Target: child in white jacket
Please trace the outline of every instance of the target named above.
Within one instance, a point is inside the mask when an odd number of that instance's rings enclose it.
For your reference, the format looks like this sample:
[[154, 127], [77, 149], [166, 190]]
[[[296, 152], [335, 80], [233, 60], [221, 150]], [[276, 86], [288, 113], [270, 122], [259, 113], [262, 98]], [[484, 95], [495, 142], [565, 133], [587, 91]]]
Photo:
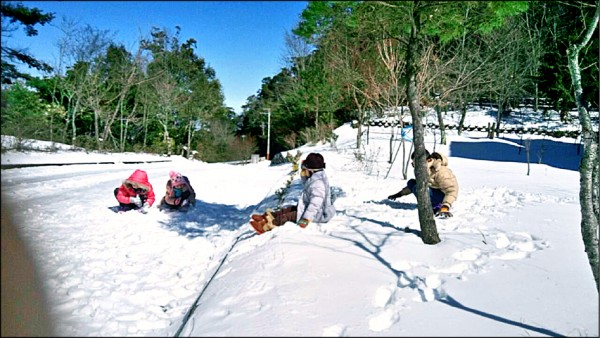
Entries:
[[262, 215], [252, 215], [251, 225], [260, 234], [266, 231], [272, 230], [275, 226], [279, 226], [289, 221], [296, 222], [300, 227], [305, 228], [310, 222], [321, 223], [326, 223], [335, 215], [336, 210], [331, 201], [329, 181], [325, 172], [325, 164], [323, 156], [318, 153], [310, 153], [301, 164], [301, 178], [303, 185], [303, 191], [296, 206], [285, 207], [280, 210], [273, 212], [268, 211]]

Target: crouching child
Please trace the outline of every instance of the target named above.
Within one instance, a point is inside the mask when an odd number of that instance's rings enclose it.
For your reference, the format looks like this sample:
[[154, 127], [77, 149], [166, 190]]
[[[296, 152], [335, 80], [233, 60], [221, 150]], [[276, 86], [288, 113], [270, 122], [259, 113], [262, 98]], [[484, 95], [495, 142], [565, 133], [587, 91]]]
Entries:
[[155, 196], [152, 185], [149, 182], [147, 173], [143, 170], [137, 169], [126, 179], [123, 182], [120, 186], [114, 189], [114, 193], [115, 197], [119, 203], [119, 211], [123, 212], [131, 210], [138, 210], [141, 212], [146, 213], [150, 207], [155, 203]]
[[169, 175], [170, 177], [166, 184], [166, 192], [159, 205], [159, 210], [170, 211], [187, 211], [190, 206], [195, 206], [196, 198], [195, 192], [187, 176], [185, 176], [176, 171], [170, 171]]

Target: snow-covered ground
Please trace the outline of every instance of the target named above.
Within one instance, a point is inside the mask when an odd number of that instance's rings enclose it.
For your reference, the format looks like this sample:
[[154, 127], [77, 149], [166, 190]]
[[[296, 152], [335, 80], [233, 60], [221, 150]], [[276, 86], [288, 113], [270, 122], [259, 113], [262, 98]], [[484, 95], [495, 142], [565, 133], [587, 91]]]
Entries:
[[[291, 223], [259, 236], [249, 226], [249, 215], [276, 204], [275, 192], [292, 176], [294, 180], [285, 201], [294, 204], [301, 189], [298, 175], [289, 163], [273, 166], [267, 160], [243, 165], [211, 164], [171, 156], [168, 162], [148, 162], [166, 157], [143, 154], [104, 154], [67, 150], [50, 153], [9, 151], [2, 154], [2, 164], [50, 162], [99, 162], [97, 155], [117, 159], [111, 164], [30, 167], [2, 170], [2, 195], [37, 263], [47, 295], [56, 335], [65, 336], [584, 336], [598, 336], [598, 293], [583, 245], [580, 228], [578, 164], [584, 147], [576, 139], [507, 134], [489, 140], [484, 133], [447, 131], [447, 145], [439, 144], [439, 131], [429, 131], [426, 136], [427, 150], [445, 152], [461, 188], [450, 219], [435, 221], [442, 242], [426, 246], [420, 238], [415, 196], [409, 195], [393, 202], [385, 197], [403, 188], [402, 150], [390, 166], [390, 128], [371, 127], [361, 149], [356, 149], [356, 131], [347, 124], [337, 129], [337, 144], [306, 145], [298, 149], [304, 158], [310, 152], [321, 152], [327, 164], [326, 171], [336, 195], [337, 214], [329, 223], [309, 225], [305, 230]], [[147, 215], [136, 212], [116, 214], [108, 208], [117, 204], [112, 191], [137, 168], [147, 171], [158, 199], [164, 194], [169, 170], [177, 170], [188, 176], [197, 194], [196, 208], [186, 213], [163, 213], [154, 207]], [[469, 112], [466, 124], [485, 125], [496, 118], [485, 111]], [[142, 163], [125, 163], [122, 159], [138, 160]], [[409, 167], [408, 179], [415, 176]]]

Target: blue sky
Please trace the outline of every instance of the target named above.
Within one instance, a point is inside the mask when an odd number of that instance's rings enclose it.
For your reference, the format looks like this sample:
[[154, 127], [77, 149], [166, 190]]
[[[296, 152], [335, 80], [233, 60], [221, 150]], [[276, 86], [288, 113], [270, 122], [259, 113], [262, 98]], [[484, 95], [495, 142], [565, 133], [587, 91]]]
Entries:
[[58, 54], [56, 43], [62, 35], [58, 27], [63, 17], [104, 30], [109, 30], [115, 33], [115, 42], [123, 44], [130, 51], [137, 51], [137, 42], [140, 37], [148, 37], [153, 26], [166, 28], [174, 34], [176, 25], [181, 27], [180, 37], [183, 42], [192, 37], [197, 41], [195, 54], [201, 57], [216, 71], [216, 75], [222, 84], [226, 105], [233, 108], [239, 114], [248, 97], [257, 93], [260, 88], [262, 79], [276, 75], [284, 65], [283, 59], [285, 52], [285, 31], [291, 32], [299, 21], [300, 15], [307, 5], [309, 1], [23, 1], [26, 7], [36, 7], [46, 13], [55, 13], [55, 18], [50, 25], [37, 26], [39, 34], [35, 37], [24, 37], [21, 29], [14, 33], [9, 43], [13, 47], [27, 47], [33, 56], [54, 65]]

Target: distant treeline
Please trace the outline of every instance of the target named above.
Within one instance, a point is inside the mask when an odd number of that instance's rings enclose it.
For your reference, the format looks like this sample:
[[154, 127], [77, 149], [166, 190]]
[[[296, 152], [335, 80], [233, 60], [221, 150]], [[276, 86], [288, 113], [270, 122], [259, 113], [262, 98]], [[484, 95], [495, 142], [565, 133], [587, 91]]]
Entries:
[[[33, 35], [55, 16], [5, 0], [0, 7], [3, 24], [1, 133], [23, 139], [47, 140], [100, 151], [143, 152], [184, 156], [210, 162], [246, 160], [255, 154], [274, 154], [306, 144], [325, 142], [335, 137], [333, 130], [344, 123], [356, 120], [360, 129], [373, 115], [384, 116], [391, 106], [435, 107], [440, 121], [442, 112], [452, 110], [465, 112], [470, 101], [497, 110], [496, 128], [503, 125], [502, 118], [515, 109], [523, 98], [532, 98], [527, 104], [535, 111], [556, 110], [565, 124], [569, 123], [570, 111], [576, 104], [567, 51], [581, 40], [594, 17], [597, 0], [585, 0], [571, 3], [550, 1], [309, 1], [294, 28], [285, 34], [284, 66], [274, 75], [266, 74], [255, 94], [248, 96], [240, 113], [226, 106], [219, 75], [197, 51], [210, 48], [202, 37], [182, 38], [183, 27], [153, 27], [137, 45], [125, 46], [112, 38], [110, 32], [86, 25], [62, 25], [56, 52], [58, 68], [42, 67], [34, 55], [26, 55], [11, 38], [11, 30], [24, 28]], [[598, 53], [599, 43], [596, 34], [579, 58], [582, 106], [597, 110], [599, 105]], [[576, 132], [523, 129], [497, 129], [493, 132], [541, 133], [573, 136]], [[17, 71], [22, 60], [45, 75], [41, 78]], [[441, 129], [442, 143], [445, 130], [458, 127], [448, 126]], [[459, 130], [486, 128], [461, 126]], [[356, 148], [362, 149], [358, 138]]]

